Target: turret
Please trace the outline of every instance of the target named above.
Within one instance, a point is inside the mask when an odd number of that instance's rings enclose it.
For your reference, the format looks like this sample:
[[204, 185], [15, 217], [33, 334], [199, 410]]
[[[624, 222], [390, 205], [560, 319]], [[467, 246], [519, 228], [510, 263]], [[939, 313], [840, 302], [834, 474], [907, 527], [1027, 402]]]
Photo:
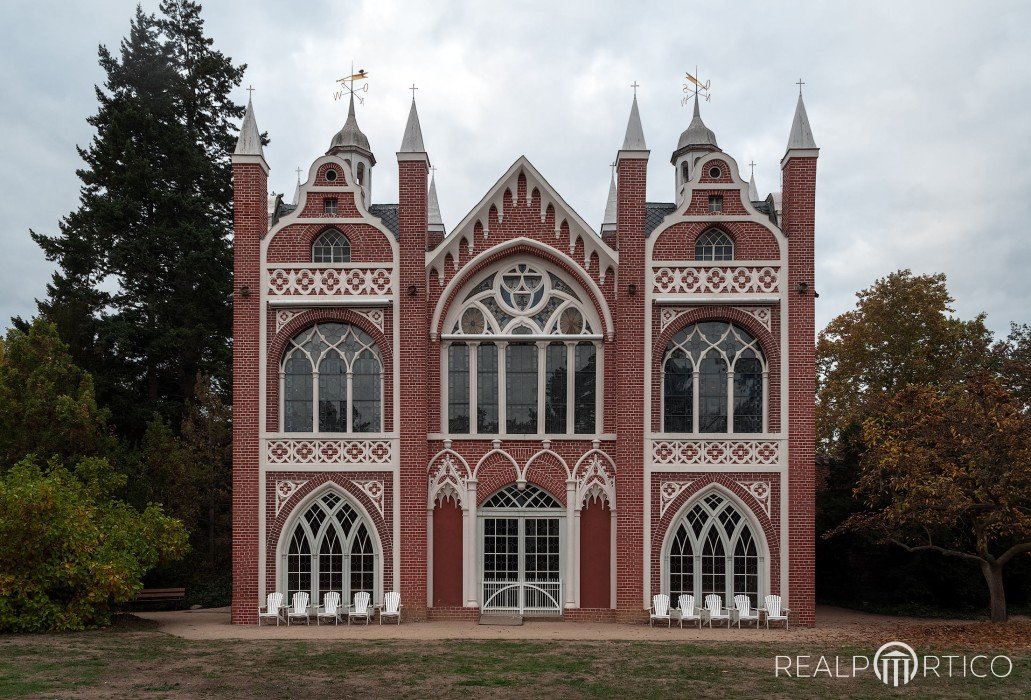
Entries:
[[694, 167], [700, 156], [708, 153], [721, 151], [717, 143], [714, 132], [705, 125], [701, 118], [698, 96], [695, 95], [692, 120], [686, 130], [681, 133], [676, 150], [672, 154], [671, 161], [675, 169], [675, 198], [679, 205], [683, 186], [694, 174]]
[[371, 205], [371, 190], [372, 168], [376, 163], [375, 157], [371, 150], [368, 138], [358, 126], [355, 114], [354, 97], [351, 93], [347, 118], [343, 127], [333, 136], [327, 155], [339, 155], [350, 164], [351, 172], [353, 181], [361, 186], [366, 206]]

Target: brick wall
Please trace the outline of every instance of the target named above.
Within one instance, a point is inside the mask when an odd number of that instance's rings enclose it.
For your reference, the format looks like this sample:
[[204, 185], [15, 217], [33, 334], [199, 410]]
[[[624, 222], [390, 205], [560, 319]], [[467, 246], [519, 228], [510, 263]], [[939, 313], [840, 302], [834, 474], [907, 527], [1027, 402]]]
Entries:
[[[231, 615], [233, 622], [254, 622], [254, 613], [258, 604], [258, 561], [260, 544], [258, 536], [259, 479], [259, 408], [260, 240], [268, 228], [267, 209], [267, 174], [261, 165], [254, 163], [233, 163], [234, 194], [233, 393], [232, 541], [233, 570]], [[243, 295], [243, 287], [249, 288], [249, 294]]]

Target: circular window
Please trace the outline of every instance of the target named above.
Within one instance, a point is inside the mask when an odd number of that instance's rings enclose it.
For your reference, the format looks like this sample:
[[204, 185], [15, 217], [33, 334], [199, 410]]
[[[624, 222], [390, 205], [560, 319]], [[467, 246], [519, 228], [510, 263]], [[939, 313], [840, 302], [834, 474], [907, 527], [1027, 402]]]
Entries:
[[476, 308], [469, 308], [464, 313], [461, 320], [461, 328], [463, 333], [470, 334], [479, 334], [484, 332], [485, 328], [485, 321], [482, 313]]
[[337, 171], [334, 169], [328, 169], [325, 174], [326, 180], [332, 182], [334, 182], [337, 178]]
[[583, 317], [579, 310], [571, 307], [564, 310], [559, 321], [559, 329], [562, 334], [572, 335], [581, 333], [583, 329]]
[[714, 166], [709, 169], [709, 176], [714, 179], [718, 179], [722, 174], [721, 170], [718, 166]]

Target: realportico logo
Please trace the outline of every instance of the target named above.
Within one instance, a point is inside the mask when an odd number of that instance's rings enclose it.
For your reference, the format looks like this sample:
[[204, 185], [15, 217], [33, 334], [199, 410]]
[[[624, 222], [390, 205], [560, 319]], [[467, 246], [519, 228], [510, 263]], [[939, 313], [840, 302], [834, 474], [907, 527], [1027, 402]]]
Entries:
[[871, 671], [883, 684], [895, 687], [904, 686], [921, 674], [925, 677], [965, 678], [969, 676], [979, 678], [1007, 678], [1013, 671], [1012, 659], [1004, 655], [989, 656], [982, 654], [969, 657], [962, 655], [925, 655], [921, 658], [911, 646], [899, 641], [891, 641], [881, 646], [875, 653], [873, 658], [863, 655], [849, 657], [800, 655], [796, 656], [779, 655], [775, 657], [775, 677], [785, 676], [791, 678], [857, 678]]

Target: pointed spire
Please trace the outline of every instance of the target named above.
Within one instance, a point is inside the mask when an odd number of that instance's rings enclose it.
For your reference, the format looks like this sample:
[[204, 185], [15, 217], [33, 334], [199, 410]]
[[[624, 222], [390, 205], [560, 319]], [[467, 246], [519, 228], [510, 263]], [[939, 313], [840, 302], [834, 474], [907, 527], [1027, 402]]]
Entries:
[[800, 91], [787, 146], [787, 150], [798, 149], [817, 149], [807, 115], [802, 96]]
[[410, 111], [402, 143], [400, 148], [400, 152], [425, 152], [425, 148], [415, 101], [413, 94]]
[[[435, 172], [432, 173], [427, 197], [428, 203], [427, 215], [429, 230], [436, 231], [444, 232], [444, 226], [441, 215], [435, 184]], [[413, 102], [413, 114], [414, 112], [414, 100]], [[420, 145], [421, 143], [421, 134], [420, 136]]]
[[263, 156], [263, 149], [261, 141], [261, 137], [257, 127], [251, 98], [249, 97], [247, 106], [234, 153], [234, 155], [252, 155]]
[[692, 120], [686, 130], [681, 135], [678, 144], [677, 150], [689, 147], [701, 147], [711, 149], [719, 150], [714, 132], [705, 125], [700, 115], [700, 111], [698, 95], [696, 93], [694, 101]]
[[298, 168], [296, 172], [297, 172], [297, 178], [292, 203], [294, 206], [298, 205], [300, 197], [300, 187], [301, 183], [300, 176], [301, 168]]
[[617, 188], [613, 172], [610, 178], [610, 184], [607, 201], [602, 223], [602, 231], [603, 233], [610, 229], [615, 231], [617, 211]]
[[750, 178], [748, 191], [749, 195], [749, 201], [755, 202], [756, 201], [760, 201], [755, 181], [754, 170], [753, 171]]
[[347, 118], [341, 130], [334, 135], [328, 153], [330, 154], [340, 152], [355, 151], [369, 158], [372, 165], [375, 165], [375, 158], [373, 154], [367, 137], [358, 126], [355, 113], [354, 96], [351, 92]]
[[642, 151], [647, 150], [637, 101], [635, 93], [628, 122], [624, 141], [621, 150], [638, 151]]

